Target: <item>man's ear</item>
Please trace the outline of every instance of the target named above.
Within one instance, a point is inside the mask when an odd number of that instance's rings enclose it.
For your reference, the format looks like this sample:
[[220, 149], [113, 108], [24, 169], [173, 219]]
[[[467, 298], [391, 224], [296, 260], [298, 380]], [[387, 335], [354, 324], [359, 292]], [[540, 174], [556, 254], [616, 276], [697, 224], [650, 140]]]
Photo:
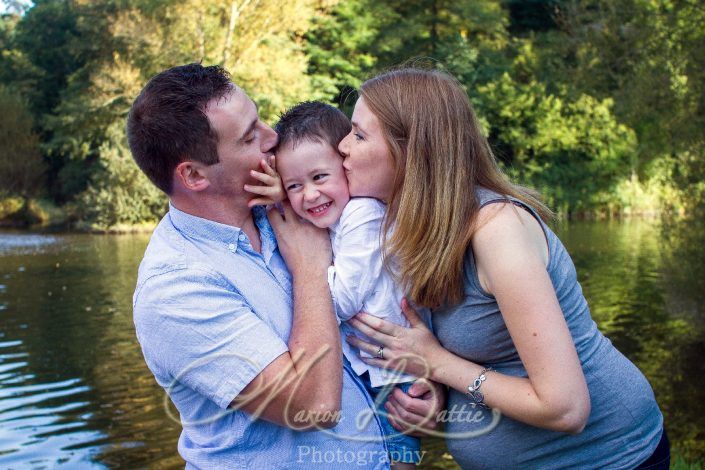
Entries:
[[174, 173], [175, 181], [184, 188], [193, 191], [202, 191], [209, 187], [210, 183], [204, 171], [205, 165], [199, 162], [191, 161], [183, 161], [176, 166]]

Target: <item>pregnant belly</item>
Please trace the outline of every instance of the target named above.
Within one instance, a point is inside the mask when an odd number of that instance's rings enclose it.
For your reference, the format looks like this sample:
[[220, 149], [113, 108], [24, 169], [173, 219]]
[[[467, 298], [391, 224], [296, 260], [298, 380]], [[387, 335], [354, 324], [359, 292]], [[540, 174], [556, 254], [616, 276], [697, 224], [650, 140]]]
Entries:
[[630, 427], [631, 423], [627, 415], [616, 415], [614, 410], [606, 410], [600, 406], [594, 409], [584, 431], [580, 434], [574, 435], [543, 429], [525, 424], [504, 416], [498, 417], [490, 411], [471, 407], [466, 396], [456, 391], [450, 391], [448, 399], [448, 408], [445, 417], [446, 443], [450, 453], [462, 468], [483, 469], [532, 468], [618, 468], [641, 457], [641, 453], [632, 451], [629, 441], [633, 440], [630, 431], [621, 432], [620, 426], [615, 424], [620, 421]]

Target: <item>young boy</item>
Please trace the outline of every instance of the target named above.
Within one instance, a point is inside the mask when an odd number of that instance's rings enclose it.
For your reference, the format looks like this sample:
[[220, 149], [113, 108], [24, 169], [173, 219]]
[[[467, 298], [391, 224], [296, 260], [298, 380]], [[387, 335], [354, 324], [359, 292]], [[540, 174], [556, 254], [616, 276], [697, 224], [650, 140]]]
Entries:
[[[339, 142], [351, 131], [350, 121], [340, 110], [321, 102], [304, 102], [285, 112], [275, 127], [280, 139], [276, 153], [276, 172], [273, 168], [275, 160], [261, 165], [265, 173], [253, 171], [252, 175], [265, 186], [245, 186], [246, 190], [258, 196], [251, 200], [249, 206], [278, 203], [287, 195], [294, 212], [319, 227], [329, 229], [335, 264], [329, 268], [328, 279], [343, 339], [349, 335], [364, 336], [346, 323], [361, 310], [401, 325], [410, 326], [400, 308], [403, 293], [384, 266], [380, 245], [382, 224], [386, 208], [382, 202], [371, 198], [350, 198], [342, 157], [337, 150]], [[419, 439], [397, 432], [388, 421], [383, 407], [387, 396], [396, 384], [406, 391], [416, 377], [388, 371], [364, 363], [350, 344], [343, 340], [343, 352], [354, 370], [361, 378], [376, 403], [392, 460], [397, 462], [394, 468], [411, 468], [420, 461]]]

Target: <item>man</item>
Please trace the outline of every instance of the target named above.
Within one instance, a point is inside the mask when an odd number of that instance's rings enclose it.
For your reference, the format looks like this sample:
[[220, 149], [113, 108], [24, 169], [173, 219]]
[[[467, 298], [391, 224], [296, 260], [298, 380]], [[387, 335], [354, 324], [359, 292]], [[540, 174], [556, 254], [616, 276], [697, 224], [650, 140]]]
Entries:
[[[170, 196], [170, 210], [155, 230], [140, 267], [133, 303], [136, 331], [148, 366], [178, 409], [183, 428], [178, 447], [189, 468], [291, 468], [318, 463], [328, 467], [387, 468], [388, 459], [377, 419], [357, 419], [374, 405], [353, 373], [341, 361], [340, 339], [325, 274], [332, 258], [328, 233], [296, 218], [287, 204], [283, 214], [261, 208], [248, 209], [244, 184], [257, 184], [249, 173], [270, 157], [277, 142], [276, 133], [258, 118], [256, 106], [222, 68], [191, 64], [169, 69], [152, 78], [132, 105], [127, 126], [129, 144], [136, 162], [154, 184]], [[418, 421], [418, 415], [437, 409], [438, 401], [414, 399], [404, 395], [393, 403], [396, 414]]]

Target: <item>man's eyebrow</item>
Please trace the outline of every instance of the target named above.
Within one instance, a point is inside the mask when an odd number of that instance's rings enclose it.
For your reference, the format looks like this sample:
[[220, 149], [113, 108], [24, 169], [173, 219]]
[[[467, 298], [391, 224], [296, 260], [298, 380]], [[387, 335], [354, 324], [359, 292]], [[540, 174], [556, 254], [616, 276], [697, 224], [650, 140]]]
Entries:
[[239, 140], [242, 141], [246, 140], [246, 137], [252, 132], [253, 132], [259, 119], [255, 118], [248, 127], [242, 135]]
[[246, 140], [246, 137], [252, 132], [253, 132], [256, 125], [259, 120], [259, 108], [257, 104], [257, 103], [252, 100], [248, 100], [255, 106], [255, 118], [248, 127], [242, 135], [239, 140], [242, 141]]

